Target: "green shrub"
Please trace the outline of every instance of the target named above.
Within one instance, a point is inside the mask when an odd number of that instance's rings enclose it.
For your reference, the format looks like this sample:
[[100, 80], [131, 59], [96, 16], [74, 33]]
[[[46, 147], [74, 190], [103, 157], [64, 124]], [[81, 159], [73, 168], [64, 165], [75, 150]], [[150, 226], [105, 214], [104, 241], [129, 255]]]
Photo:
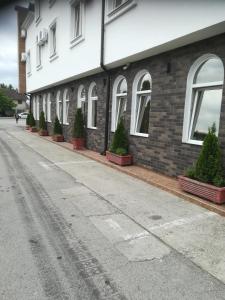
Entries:
[[209, 129], [208, 133], [204, 139], [203, 145], [198, 159], [195, 166], [187, 171], [186, 176], [200, 181], [206, 183], [212, 184], [216, 186], [225, 186], [224, 172], [223, 171], [222, 164], [221, 153], [219, 145], [218, 138], [215, 133], [216, 128], [214, 123], [213, 126]]
[[128, 150], [129, 144], [126, 130], [125, 129], [124, 122], [122, 118], [121, 118], [119, 122], [116, 130], [113, 137], [112, 143], [110, 147], [110, 151], [114, 153], [117, 153], [118, 149], [120, 152], [122, 148], [123, 149], [122, 151], [123, 155], [124, 155], [128, 154]]
[[54, 135], [62, 135], [62, 127], [57, 116], [56, 116], [54, 124], [54, 128], [53, 131]]
[[30, 112], [27, 116], [26, 121], [26, 125], [29, 126], [30, 124]]
[[44, 112], [42, 111], [40, 115], [39, 125], [39, 129], [42, 130], [47, 130], [47, 124], [46, 124]]
[[29, 121], [29, 125], [32, 127], [35, 127], [36, 126], [36, 122], [34, 118], [33, 113], [30, 113]]
[[73, 137], [76, 138], [83, 138], [85, 137], [85, 133], [84, 120], [81, 108], [78, 108], [75, 115], [75, 118], [73, 132]]
[[123, 148], [117, 148], [115, 152], [116, 154], [122, 156], [127, 155], [127, 150]]

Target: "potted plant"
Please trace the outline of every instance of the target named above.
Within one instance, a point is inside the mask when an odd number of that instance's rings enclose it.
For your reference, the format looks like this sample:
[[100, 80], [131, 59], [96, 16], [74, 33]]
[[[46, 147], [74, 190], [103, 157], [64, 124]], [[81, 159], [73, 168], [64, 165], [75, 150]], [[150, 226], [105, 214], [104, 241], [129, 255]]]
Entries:
[[33, 113], [30, 113], [29, 121], [30, 129], [31, 132], [37, 132], [36, 123], [35, 119], [34, 118]]
[[78, 108], [75, 115], [75, 118], [73, 132], [73, 138], [72, 142], [73, 144], [73, 148], [77, 150], [81, 150], [84, 148], [85, 144], [85, 134], [84, 121], [82, 112], [81, 108]]
[[132, 163], [132, 157], [128, 152], [129, 144], [127, 134], [124, 125], [123, 119], [121, 118], [119, 122], [113, 138], [113, 140], [111, 145], [109, 151], [106, 151], [106, 156], [108, 160], [114, 163], [122, 166], [131, 165]]
[[26, 121], [26, 130], [29, 130], [30, 128], [30, 112], [27, 116]]
[[215, 133], [216, 129], [215, 124], [213, 124], [205, 138], [203, 144], [199, 157], [196, 163], [193, 167], [188, 169], [185, 176], [179, 176], [178, 178], [180, 185], [183, 190], [195, 195], [202, 197], [218, 204], [225, 203], [225, 183], [224, 172], [222, 166], [221, 152], [219, 147], [218, 138]]
[[56, 116], [54, 124], [53, 133], [53, 137], [52, 137], [54, 141], [59, 142], [63, 142], [64, 140], [64, 138], [62, 132], [62, 127], [57, 116]]
[[47, 136], [48, 134], [46, 121], [45, 120], [45, 116], [43, 110], [40, 115], [39, 126], [39, 135], [42, 136]]

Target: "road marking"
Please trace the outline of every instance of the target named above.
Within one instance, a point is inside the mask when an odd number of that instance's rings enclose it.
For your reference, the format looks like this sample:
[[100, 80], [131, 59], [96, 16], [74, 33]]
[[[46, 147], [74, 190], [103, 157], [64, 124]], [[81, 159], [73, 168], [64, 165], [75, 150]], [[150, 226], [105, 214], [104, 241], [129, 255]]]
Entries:
[[184, 225], [192, 223], [199, 220], [203, 220], [208, 218], [211, 217], [217, 216], [217, 214], [213, 212], [207, 212], [200, 214], [187, 218], [182, 218], [174, 220], [170, 222], [165, 223], [160, 225], [154, 226], [149, 228], [150, 231], [152, 231], [160, 229], [165, 229], [165, 230]]

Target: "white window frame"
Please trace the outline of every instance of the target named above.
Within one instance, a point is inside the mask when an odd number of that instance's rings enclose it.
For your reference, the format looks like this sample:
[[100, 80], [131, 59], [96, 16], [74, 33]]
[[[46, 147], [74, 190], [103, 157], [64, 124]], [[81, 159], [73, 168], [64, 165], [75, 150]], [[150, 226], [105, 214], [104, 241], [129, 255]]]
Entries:
[[48, 93], [47, 98], [47, 119], [46, 117], [47, 121], [47, 122], [51, 122], [51, 95], [52, 94]]
[[39, 94], [36, 98], [36, 120], [39, 120], [40, 116], [40, 98]]
[[96, 127], [92, 126], [93, 118], [93, 101], [98, 101], [98, 96], [94, 97], [92, 97], [92, 91], [95, 86], [97, 87], [96, 83], [94, 82], [92, 82], [89, 87], [88, 96], [88, 128], [93, 129], [97, 129], [97, 125]]
[[38, 44], [38, 35], [36, 38], [36, 67], [38, 71], [42, 66], [42, 59], [41, 55], [42, 57], [41, 45]]
[[126, 102], [127, 100], [127, 93], [118, 94], [117, 92], [118, 86], [119, 85], [121, 81], [125, 79], [127, 84], [127, 82], [126, 78], [122, 75], [120, 75], [115, 79], [112, 92], [112, 105], [111, 122], [111, 131], [114, 132], [115, 132], [118, 122], [118, 114], [117, 116], [118, 108], [118, 97], [122, 97], [126, 98]]
[[[71, 33], [70, 48], [72, 48], [84, 40], [85, 18], [85, 5], [84, 1], [79, 0], [70, 0], [71, 10], [71, 22], [70, 31]], [[78, 35], [74, 34], [76, 33], [76, 28], [75, 9], [79, 4], [80, 6], [80, 31]]]
[[[132, 135], [144, 137], [148, 137], [150, 135], [146, 133], [140, 133], [136, 131], [137, 123], [137, 118], [139, 114], [139, 111], [140, 105], [138, 109], [137, 110], [138, 100], [139, 96], [142, 95], [149, 94], [150, 96], [151, 97], [152, 89], [143, 91], [138, 91], [138, 86], [140, 79], [141, 81], [142, 76], [146, 75], [148, 73], [150, 76], [150, 84], [152, 88], [152, 81], [151, 76], [148, 70], [140, 70], [136, 75], [133, 82], [132, 92], [132, 96], [131, 115], [131, 119], [130, 134]], [[150, 99], [151, 102], [151, 98]]]
[[137, 5], [137, 0], [123, 0], [121, 5], [117, 7], [114, 6], [115, 0], [106, 0], [106, 9], [105, 24], [107, 24], [111, 22], [115, 19], [122, 15], [128, 11], [133, 8]]
[[58, 118], [60, 123], [62, 123], [62, 111], [61, 111], [60, 112], [60, 108], [61, 106], [61, 110], [63, 109], [63, 103], [61, 97], [61, 91], [58, 91], [56, 97], [56, 114]]
[[[202, 145], [203, 141], [192, 140], [190, 137], [193, 124], [194, 115], [195, 111], [194, 107], [191, 113], [191, 111], [193, 100], [193, 93], [194, 89], [204, 87], [204, 88], [211, 87], [223, 88], [224, 79], [223, 81], [206, 83], [200, 84], [194, 84], [194, 78], [201, 65], [208, 60], [214, 58], [214, 59], [218, 59], [220, 60], [222, 65], [224, 64], [223, 63], [220, 58], [216, 55], [212, 54], [205, 54], [200, 57], [194, 62], [189, 71], [187, 81], [186, 90], [185, 103], [184, 112], [183, 125], [182, 142], [185, 143], [198, 145]], [[196, 100], [194, 100], [194, 101], [196, 105]]]
[[69, 106], [70, 102], [69, 97], [69, 93], [68, 89], [65, 89], [63, 95], [63, 122], [64, 125], [69, 125], [68, 118], [69, 120]]
[[35, 121], [37, 119], [36, 116], [37, 109], [36, 106], [36, 96], [34, 96], [32, 103], [33, 101], [32, 105], [33, 103], [33, 114]]
[[[50, 61], [52, 61], [56, 59], [58, 57], [57, 48], [58, 43], [57, 38], [57, 19], [53, 19], [55, 20], [50, 24], [49, 29], [49, 33], [50, 55]], [[53, 34], [55, 28], [55, 39], [54, 41], [54, 36]], [[55, 42], [55, 46], [54, 48], [54, 44]]]
[[31, 74], [31, 57], [30, 50], [27, 51], [26, 60], [26, 71], [28, 76], [32, 75]]
[[40, 23], [41, 19], [41, 7], [40, 2], [42, 1], [38, 0], [35, 0], [35, 20], [36, 26]]
[[[84, 88], [84, 85], [80, 85], [78, 89], [77, 100], [77, 108], [82, 108], [82, 103], [86, 103], [86, 93], [84, 97], [82, 97], [82, 92]], [[84, 113], [83, 111], [82, 113]]]
[[44, 113], [45, 119], [47, 119], [47, 114], [46, 116], [47, 108], [47, 106], [46, 108], [47, 104], [47, 100], [46, 102], [47, 98], [46, 100], [47, 96], [45, 93], [42, 98], [42, 110]]

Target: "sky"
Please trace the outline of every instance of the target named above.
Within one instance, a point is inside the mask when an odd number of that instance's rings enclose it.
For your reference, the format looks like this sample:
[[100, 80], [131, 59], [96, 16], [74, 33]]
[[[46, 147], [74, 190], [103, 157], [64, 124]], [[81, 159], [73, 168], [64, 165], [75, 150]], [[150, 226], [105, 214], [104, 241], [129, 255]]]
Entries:
[[18, 88], [18, 75], [17, 38], [17, 16], [14, 7], [19, 4], [24, 4], [24, 1], [16, 1], [9, 5], [3, 6], [5, 7], [0, 7], [0, 66], [0, 83], [11, 84], [16, 88]]

